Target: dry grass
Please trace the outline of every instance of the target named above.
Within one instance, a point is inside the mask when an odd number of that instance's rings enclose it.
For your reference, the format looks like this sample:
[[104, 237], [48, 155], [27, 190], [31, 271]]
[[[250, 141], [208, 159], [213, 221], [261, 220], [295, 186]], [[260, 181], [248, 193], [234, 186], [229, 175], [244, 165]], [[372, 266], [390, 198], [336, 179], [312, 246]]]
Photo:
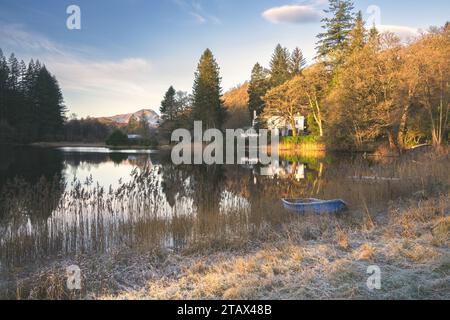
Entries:
[[[241, 246], [240, 250], [206, 250], [195, 253], [178, 254], [162, 251], [133, 253], [128, 250], [101, 257], [79, 256], [77, 261], [84, 273], [84, 291], [75, 293], [67, 292], [62, 271], [69, 262], [55, 264], [48, 270], [22, 279], [18, 282], [17, 291], [9, 298], [43, 299], [74, 299], [78, 298], [99, 299], [341, 299], [450, 299], [450, 253], [448, 237], [450, 204], [449, 195], [445, 195], [420, 202], [414, 200], [393, 204], [385, 222], [367, 231], [363, 221], [360, 225], [338, 223], [336, 218], [307, 216], [295, 223], [286, 224], [272, 236], [263, 241], [254, 241]], [[366, 286], [367, 268], [372, 265], [378, 265], [382, 272], [382, 290], [370, 291]], [[268, 227], [267, 235], [275, 231]]]
[[326, 145], [322, 143], [314, 142], [310, 142], [298, 144], [282, 142], [280, 142], [279, 145], [279, 152], [283, 154], [290, 153], [299, 153], [297, 152], [306, 153], [317, 153], [322, 154], [326, 152]]
[[[261, 247], [238, 253], [220, 253], [207, 257], [190, 257], [194, 261], [190, 267], [188, 262], [182, 273], [175, 277], [155, 278], [147, 281], [142, 290], [99, 296], [103, 299], [230, 299], [332, 299], [337, 298], [354, 299], [358, 298], [371, 299], [406, 299], [423, 298], [450, 299], [449, 277], [450, 255], [448, 236], [448, 217], [442, 218], [442, 213], [448, 215], [450, 207], [449, 194], [417, 204], [413, 200], [402, 208], [397, 210], [385, 226], [378, 226], [368, 233], [366, 228], [345, 230], [337, 224], [330, 229], [335, 230], [336, 245], [330, 245], [333, 231], [317, 228], [317, 240], [304, 240], [310, 238], [303, 223], [291, 225], [284, 230], [284, 234], [288, 239], [279, 239], [271, 244], [264, 243]], [[367, 267], [371, 265], [378, 265], [382, 271], [382, 289], [378, 291], [371, 291], [366, 288]], [[400, 220], [400, 225], [417, 231], [405, 237], [402, 230], [398, 230]], [[391, 233], [391, 237], [386, 239], [386, 233]], [[405, 222], [413, 217], [413, 222]], [[437, 236], [441, 241], [435, 242]]]
[[359, 249], [354, 252], [354, 257], [356, 260], [363, 261], [373, 261], [375, 257], [375, 253], [376, 251], [374, 247], [367, 243], [364, 243]]
[[[0, 267], [0, 298], [21, 299], [283, 299], [450, 299], [450, 254], [449, 243], [450, 213], [448, 159], [448, 154], [414, 159], [413, 163], [395, 162], [381, 165], [339, 166], [329, 170], [307, 185], [293, 186], [290, 180], [278, 180], [275, 190], [267, 190], [262, 202], [253, 202], [251, 210], [212, 215], [206, 211], [196, 219], [191, 215], [177, 215], [169, 223], [158, 215], [149, 218], [144, 214], [162, 201], [154, 190], [160, 188], [137, 175], [137, 181], [113, 193], [96, 189], [89, 192], [102, 201], [96, 202], [77, 185], [67, 199], [82, 199], [69, 204], [63, 203], [61, 210], [80, 218], [81, 229], [88, 225], [82, 218], [86, 208], [95, 208], [94, 230], [103, 237], [94, 242], [100, 251], [108, 247], [107, 254], [77, 252], [72, 258], [60, 259], [50, 256], [48, 261], [39, 261], [37, 265], [27, 269]], [[309, 196], [298, 191], [316, 189], [315, 198], [344, 197], [350, 204], [351, 210], [342, 216], [310, 215], [290, 217], [270, 196], [278, 199], [285, 185], [283, 196]], [[46, 236], [33, 242], [29, 235], [14, 240], [18, 247], [8, 246], [7, 240], [2, 246], [12, 251], [2, 250], [1, 256], [14, 257], [25, 248], [45, 250], [50, 242]], [[83, 273], [83, 291], [71, 292], [66, 289], [65, 278], [66, 267], [73, 264], [79, 265]], [[182, 251], [161, 250], [157, 245], [168, 233], [188, 238], [188, 232], [192, 235]], [[378, 265], [382, 272], [382, 290], [371, 291], [366, 287], [367, 268], [372, 265]], [[103, 219], [108, 216], [124, 218], [117, 213], [133, 209], [133, 223], [119, 223], [117, 229], [103, 229]], [[403, 180], [396, 182], [348, 181], [349, 176], [384, 176], [389, 170]], [[72, 231], [55, 224], [53, 232], [62, 243], [69, 243]], [[114, 248], [106, 240], [128, 244], [133, 247]], [[10, 201], [11, 213], [20, 205], [20, 201]], [[200, 189], [199, 194], [208, 194], [209, 190]], [[238, 190], [245, 191], [237, 179]], [[143, 243], [133, 243], [132, 239], [139, 239]], [[35, 190], [29, 190], [30, 197], [35, 194]], [[383, 201], [381, 209], [375, 205]]]
[[336, 231], [336, 241], [340, 249], [344, 250], [348, 250], [349, 248], [349, 237], [347, 233], [339, 227], [338, 227]]

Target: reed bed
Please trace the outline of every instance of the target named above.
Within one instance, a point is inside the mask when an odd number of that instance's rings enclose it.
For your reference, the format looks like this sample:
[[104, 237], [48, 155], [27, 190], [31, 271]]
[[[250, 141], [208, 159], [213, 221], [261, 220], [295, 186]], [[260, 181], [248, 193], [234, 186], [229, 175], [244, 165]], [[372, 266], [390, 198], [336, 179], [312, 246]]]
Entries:
[[[115, 188], [106, 189], [90, 179], [66, 182], [59, 178], [49, 181], [42, 180], [33, 185], [20, 180], [11, 181], [0, 196], [1, 217], [0, 230], [0, 296], [10, 298], [56, 298], [69, 299], [92, 298], [328, 298], [345, 297], [406, 298], [421, 297], [412, 292], [399, 289], [374, 295], [364, 290], [360, 272], [368, 262], [378, 262], [401, 281], [424, 273], [423, 284], [430, 290], [423, 297], [448, 298], [448, 288], [441, 282], [448, 278], [448, 223], [449, 209], [448, 192], [450, 183], [448, 152], [369, 160], [357, 157], [338, 162], [325, 158], [292, 157], [286, 161], [306, 163], [305, 178], [299, 181], [292, 175], [281, 177], [262, 177], [243, 167], [198, 168], [163, 165], [134, 170], [130, 181]], [[285, 211], [278, 200], [282, 197], [313, 197], [320, 198], [341, 198], [348, 202], [350, 207], [347, 213], [332, 216], [298, 215]], [[83, 291], [69, 292], [63, 285], [65, 266], [78, 264], [83, 271]], [[437, 276], [426, 268], [444, 270]], [[437, 289], [433, 289], [433, 278]]]

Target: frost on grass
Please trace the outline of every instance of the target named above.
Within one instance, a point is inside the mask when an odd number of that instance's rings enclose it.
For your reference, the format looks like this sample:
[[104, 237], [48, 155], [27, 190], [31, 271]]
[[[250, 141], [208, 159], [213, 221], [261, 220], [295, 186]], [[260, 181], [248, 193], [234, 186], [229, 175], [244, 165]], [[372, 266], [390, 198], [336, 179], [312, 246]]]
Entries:
[[[392, 208], [387, 223], [383, 225], [377, 225], [369, 232], [365, 226], [347, 228], [330, 223], [326, 230], [315, 230], [319, 235], [316, 240], [310, 240], [307, 233], [298, 230], [311, 230], [302, 223], [286, 226], [283, 230], [284, 236], [270, 243], [255, 244], [240, 252], [226, 252], [186, 257], [180, 257], [179, 261], [183, 264], [182, 271], [172, 276], [156, 277], [145, 282], [139, 291], [120, 292], [98, 296], [102, 298], [129, 299], [322, 299], [333, 299], [337, 298], [352, 299], [362, 298], [369, 299], [406, 299], [425, 298], [450, 299], [449, 277], [450, 261], [448, 216], [450, 207], [448, 194], [418, 204], [414, 201]], [[367, 268], [371, 265], [378, 265], [382, 272], [382, 288], [378, 291], [370, 291], [366, 286]], [[310, 221], [317, 226], [317, 222]]]
[[[441, 196], [418, 203], [412, 200], [392, 205], [385, 221], [367, 229], [366, 223], [344, 225], [335, 219], [315, 216], [307, 217], [302, 221], [285, 225], [271, 237], [272, 229], [266, 230], [264, 239], [241, 243], [241, 249], [213, 250], [204, 249], [177, 254], [160, 250], [145, 253], [126, 250], [99, 257], [79, 256], [78, 261], [66, 262], [57, 262], [46, 269], [25, 277], [19, 275], [15, 290], [2, 290], [9, 298], [94, 299], [338, 299], [450, 299], [449, 194]], [[83, 289], [79, 292], [68, 292], [65, 286], [65, 278], [61, 272], [68, 264], [77, 262], [83, 271]], [[372, 291], [367, 288], [367, 267], [377, 265], [381, 270], [382, 289]], [[209, 248], [206, 243], [201, 248]]]
[[[432, 161], [423, 161], [418, 168], [400, 164], [401, 177], [419, 176], [420, 184], [411, 185], [409, 179], [398, 187], [404, 190], [400, 199], [389, 202], [389, 208], [380, 211], [371, 205], [383, 198], [378, 185], [371, 186], [371, 199], [364, 197], [354, 189], [347, 190], [361, 205], [340, 216], [318, 215], [304, 215], [290, 219], [278, 221], [275, 217], [288, 215], [280, 207], [264, 207], [267, 219], [274, 218], [271, 224], [265, 220], [246, 232], [226, 233], [209, 237], [198, 237], [181, 251], [176, 252], [155, 247], [135, 248], [126, 247], [114, 249], [103, 255], [81, 254], [71, 259], [52, 259], [36, 262], [36, 266], [25, 268], [0, 268], [0, 298], [17, 299], [450, 299], [450, 203], [448, 165], [438, 166]], [[82, 291], [67, 291], [65, 273], [69, 265], [78, 265], [82, 271]], [[369, 290], [367, 286], [369, 266], [378, 266], [381, 271], [381, 290]], [[146, 224], [137, 229], [139, 236], [153, 236], [158, 229]], [[330, 184], [334, 195], [341, 184]], [[428, 191], [415, 192], [416, 188], [423, 188]], [[177, 220], [182, 227], [186, 220]], [[336, 174], [342, 175], [339, 169]]]

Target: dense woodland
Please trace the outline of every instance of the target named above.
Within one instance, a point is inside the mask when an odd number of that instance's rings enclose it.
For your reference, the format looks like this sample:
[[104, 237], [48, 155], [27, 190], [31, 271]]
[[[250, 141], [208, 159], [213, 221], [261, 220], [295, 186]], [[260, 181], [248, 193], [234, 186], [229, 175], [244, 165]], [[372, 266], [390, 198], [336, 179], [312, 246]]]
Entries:
[[8, 142], [23, 143], [59, 139], [63, 134], [63, 130], [65, 118], [65, 108], [61, 91], [56, 78], [38, 61], [31, 60], [27, 66], [24, 61], [19, 61], [12, 53], [7, 60], [0, 48], [0, 142]]
[[64, 140], [70, 142], [102, 142], [106, 140], [113, 131], [113, 126], [102, 123], [97, 119], [93, 118], [86, 118], [78, 119], [75, 114], [65, 123], [64, 130]]
[[[367, 146], [385, 144], [392, 149], [400, 149], [421, 143], [431, 143], [436, 146], [447, 143], [449, 138], [450, 24], [440, 28], [433, 28], [416, 39], [403, 43], [394, 34], [386, 33], [380, 34], [374, 26], [367, 31], [361, 12], [354, 14], [352, 1], [330, 1], [330, 7], [328, 11], [332, 16], [323, 20], [325, 32], [318, 35], [318, 56], [315, 63], [301, 70], [299, 74], [291, 74], [290, 79], [277, 86], [271, 85], [269, 81], [261, 81], [262, 77], [259, 65], [256, 65], [250, 86], [256, 87], [257, 95], [250, 91], [250, 96], [261, 97], [263, 109], [258, 111], [264, 115], [278, 115], [292, 121], [294, 116], [299, 113], [307, 117], [313, 134], [318, 135], [332, 147], [342, 149], [363, 149]], [[273, 59], [288, 59], [288, 53], [282, 54], [277, 47]], [[267, 79], [273, 79], [273, 66]], [[249, 107], [255, 109], [259, 101]]]
[[[270, 64], [267, 68], [258, 63], [254, 64], [249, 82], [235, 88], [223, 95], [219, 66], [210, 49], [205, 50], [200, 59], [195, 76], [192, 94], [169, 88], [161, 104], [162, 123], [159, 132], [159, 139], [168, 141], [173, 130], [180, 127], [191, 128], [194, 120], [201, 120], [205, 128], [249, 128], [254, 112], [259, 118], [262, 127], [267, 116], [280, 116], [292, 123], [296, 115], [303, 114], [307, 119], [309, 133], [336, 149], [364, 149], [368, 147], [385, 145], [392, 149], [401, 149], [422, 143], [430, 143], [437, 146], [449, 143], [450, 24], [440, 27], [433, 27], [416, 38], [406, 42], [389, 33], [379, 33], [375, 26], [368, 29], [360, 12], [356, 13], [351, 0], [330, 0], [323, 23], [323, 32], [317, 35], [317, 57], [312, 64], [307, 65], [301, 49], [296, 47], [292, 52], [280, 45], [275, 48]], [[66, 119], [62, 93], [55, 77], [38, 61], [32, 61], [27, 65], [12, 54], [7, 60], [0, 50], [0, 142], [27, 143], [37, 141], [61, 140], [70, 141], [103, 141], [110, 135], [114, 128], [95, 119]], [[127, 126], [120, 129], [126, 133], [136, 133], [146, 136], [150, 134], [141, 120], [132, 118]]]
[[[307, 119], [309, 134], [317, 137], [334, 149], [364, 149], [370, 146], [387, 146], [392, 149], [401, 149], [421, 143], [430, 143], [437, 146], [449, 143], [450, 30], [449, 23], [442, 27], [433, 27], [416, 38], [406, 42], [391, 33], [379, 33], [374, 25], [368, 30], [360, 12], [355, 13], [353, 2], [349, 0], [331, 0], [323, 22], [323, 32], [317, 35], [317, 56], [314, 62], [307, 66], [301, 50], [297, 47], [291, 52], [280, 45], [276, 46], [268, 69], [257, 62], [252, 70], [250, 82], [221, 95], [219, 67], [210, 50], [206, 50], [199, 63], [192, 95], [187, 104], [180, 104], [174, 96], [175, 89], [171, 88], [166, 95], [161, 111], [165, 117], [163, 126], [170, 128], [176, 126], [191, 127], [193, 120], [202, 120], [207, 128], [227, 128], [248, 127], [255, 112], [261, 120], [271, 116], [280, 116], [291, 122], [297, 114], [303, 114]], [[247, 106], [243, 117], [243, 100]]]

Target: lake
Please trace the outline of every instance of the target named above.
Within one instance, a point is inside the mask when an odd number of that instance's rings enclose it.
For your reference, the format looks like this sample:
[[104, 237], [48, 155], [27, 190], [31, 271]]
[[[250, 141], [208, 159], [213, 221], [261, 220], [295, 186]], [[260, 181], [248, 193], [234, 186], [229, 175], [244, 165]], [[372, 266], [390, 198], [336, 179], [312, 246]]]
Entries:
[[15, 266], [25, 265], [48, 258], [67, 258], [79, 254], [102, 254], [125, 248], [144, 250], [157, 247], [180, 250], [197, 246], [206, 240], [223, 247], [233, 239], [250, 239], [258, 236], [259, 227], [270, 225], [276, 228], [282, 222], [301, 219], [306, 217], [284, 210], [280, 198], [299, 198], [344, 199], [349, 205], [349, 211], [339, 214], [338, 219], [364, 219], [369, 213], [375, 219], [388, 208], [390, 201], [432, 187], [440, 177], [447, 177], [448, 163], [423, 164], [411, 158], [404, 159], [390, 158], [376, 159], [360, 155], [296, 154], [284, 155], [276, 165], [263, 167], [257, 164], [208, 166], [174, 166], [167, 152], [132, 150], [112, 151], [105, 148], [43, 148], [2, 146], [0, 150], [0, 261], [2, 265]]

